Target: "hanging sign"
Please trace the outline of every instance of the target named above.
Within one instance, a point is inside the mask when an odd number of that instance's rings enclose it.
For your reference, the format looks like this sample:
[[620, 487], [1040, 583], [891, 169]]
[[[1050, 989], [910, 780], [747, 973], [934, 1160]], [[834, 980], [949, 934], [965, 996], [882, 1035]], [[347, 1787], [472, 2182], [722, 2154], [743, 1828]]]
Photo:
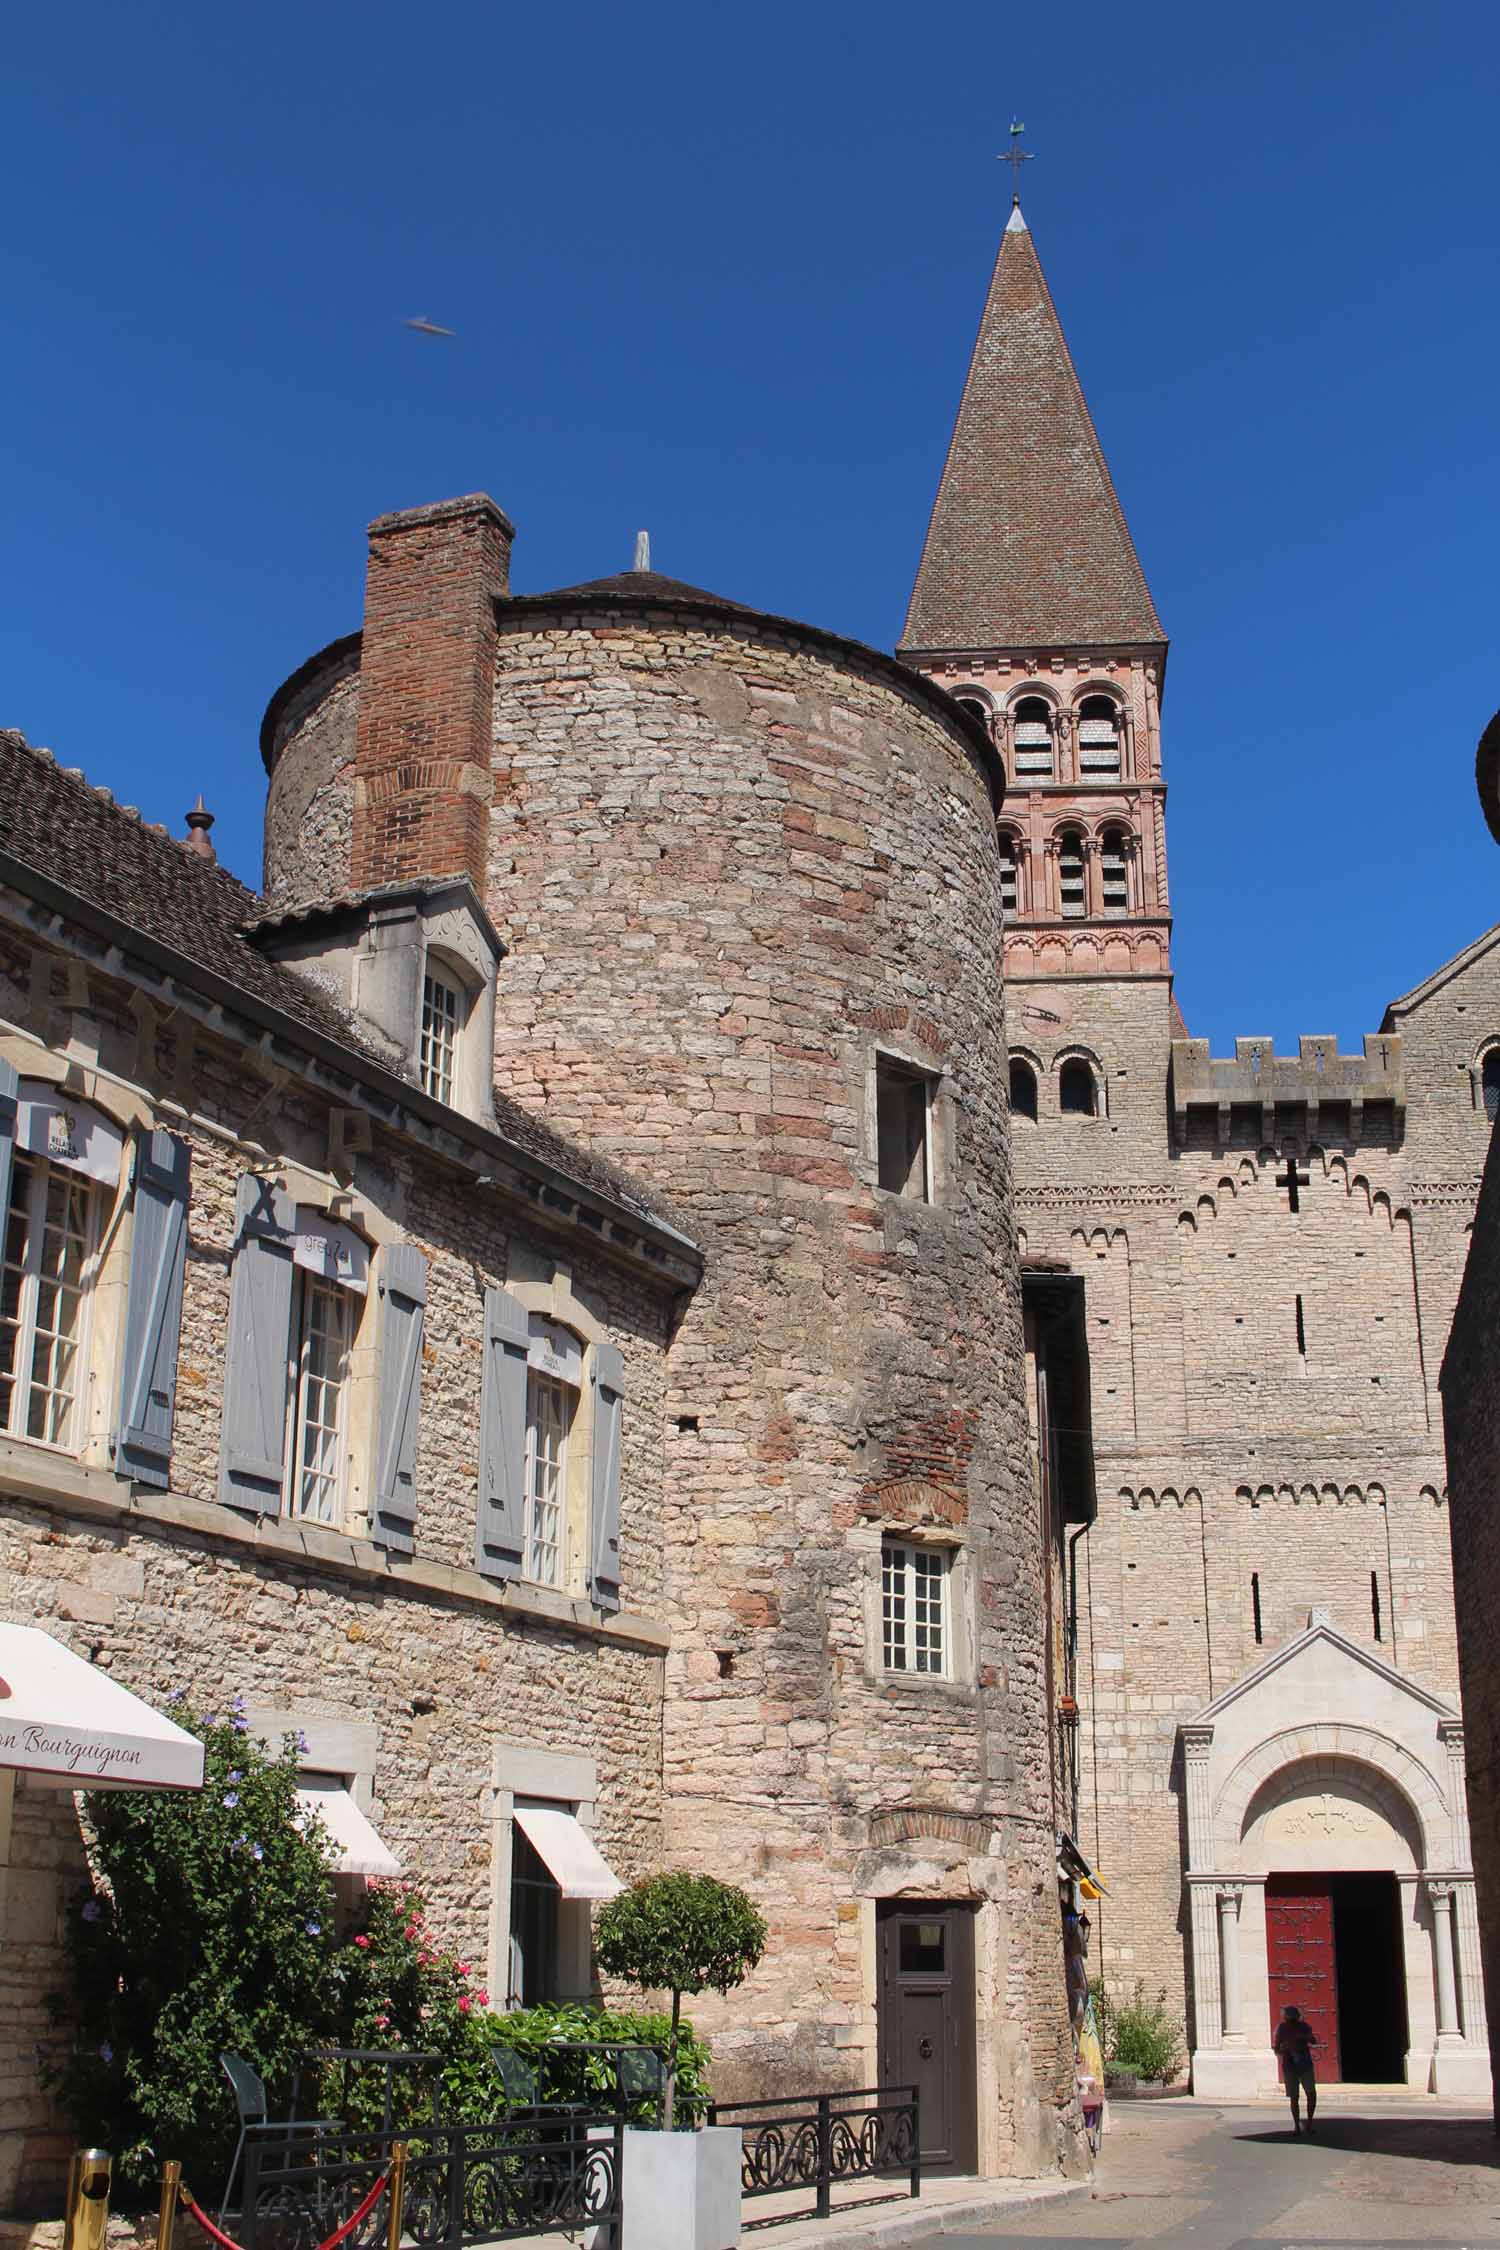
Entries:
[[114, 1186], [120, 1181], [124, 1133], [90, 1104], [70, 1099], [56, 1088], [39, 1081], [22, 1081], [17, 1116], [16, 1145], [53, 1163], [78, 1171], [106, 1185]]
[[294, 1264], [358, 1293], [368, 1293], [369, 1246], [363, 1238], [347, 1225], [309, 1210], [299, 1210], [293, 1248]]

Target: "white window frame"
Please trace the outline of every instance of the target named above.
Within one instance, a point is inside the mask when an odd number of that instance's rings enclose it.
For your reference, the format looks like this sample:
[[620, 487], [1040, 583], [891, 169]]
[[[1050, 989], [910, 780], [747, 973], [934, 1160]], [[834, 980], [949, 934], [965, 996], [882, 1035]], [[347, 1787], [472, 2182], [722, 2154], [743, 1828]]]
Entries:
[[[308, 1269], [298, 1269], [294, 1302], [294, 1334], [288, 1372], [291, 1408], [288, 1418], [289, 1440], [283, 1487], [283, 1513], [289, 1518], [341, 1529], [345, 1521], [349, 1470], [353, 1363], [360, 1308], [355, 1294], [327, 1276]], [[327, 1384], [329, 1378], [312, 1372], [313, 1314], [320, 1305], [336, 1307], [342, 1360], [333, 1389], [336, 1421], [313, 1424], [309, 1418], [309, 1391], [313, 1382]], [[308, 1505], [305, 1445], [310, 1429], [331, 1430], [334, 1467], [314, 1469], [313, 1476], [326, 1487], [321, 1506]]]
[[[954, 1679], [954, 1551], [948, 1547], [888, 1534], [881, 1540], [881, 1669], [889, 1679]], [[936, 1626], [936, 1662], [929, 1638]]]
[[462, 1040], [468, 1009], [468, 996], [462, 984], [430, 955], [424, 965], [418, 1061], [418, 1080], [424, 1093], [448, 1106], [455, 1106], [460, 1085]]
[[[8, 1276], [11, 1227], [16, 1210], [16, 1182], [29, 1167], [32, 1175], [27, 1196], [28, 1257], [19, 1268], [15, 1354], [8, 1422], [0, 1433], [69, 1457], [81, 1457], [88, 1443], [89, 1384], [93, 1305], [100, 1247], [103, 1195], [100, 1184], [69, 1166], [58, 1164], [35, 1152], [18, 1147], [14, 1149], [11, 1199], [4, 1215], [3, 1239], [0, 1243], [0, 1268]], [[83, 1199], [83, 1255], [76, 1289], [77, 1321], [72, 1336], [74, 1382], [69, 1398], [69, 1433], [66, 1439], [34, 1436], [29, 1428], [36, 1377], [37, 1315], [50, 1186], [55, 1179], [69, 1196], [77, 1192]]]
[[[533, 1366], [528, 1366], [521, 1574], [527, 1582], [562, 1591], [569, 1581], [569, 1453], [581, 1401], [581, 1389]], [[555, 1574], [544, 1575], [540, 1559], [550, 1547]], [[543, 1510], [551, 1514], [551, 1537], [543, 1538]], [[544, 1469], [551, 1489], [544, 1493], [539, 1487]], [[544, 1451], [544, 1441], [555, 1450]]]

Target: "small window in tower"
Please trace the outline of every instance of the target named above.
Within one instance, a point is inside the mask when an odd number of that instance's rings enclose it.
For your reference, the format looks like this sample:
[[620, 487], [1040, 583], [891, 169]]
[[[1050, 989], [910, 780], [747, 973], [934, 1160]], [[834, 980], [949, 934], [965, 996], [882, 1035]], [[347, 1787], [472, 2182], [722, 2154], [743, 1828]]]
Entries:
[[1128, 910], [1129, 899], [1127, 838], [1122, 830], [1110, 829], [1101, 839], [1100, 860], [1101, 894], [1103, 911], [1110, 915], [1123, 916]]
[[1484, 1112], [1488, 1121], [1493, 1123], [1500, 1112], [1500, 1047], [1495, 1047], [1488, 1052], [1483, 1060], [1481, 1081]]
[[1059, 1106], [1063, 1113], [1094, 1117], [1098, 1112], [1096, 1080], [1092, 1068], [1086, 1060], [1076, 1057], [1064, 1062], [1059, 1073]]
[[1015, 771], [1017, 775], [1038, 779], [1051, 779], [1054, 768], [1053, 735], [1050, 707], [1043, 697], [1026, 697], [1015, 706], [1013, 734]]
[[1096, 695], [1086, 699], [1081, 707], [1079, 721], [1079, 763], [1082, 776], [1098, 779], [1118, 777], [1121, 770], [1119, 715], [1117, 707], [1109, 697]]
[[1251, 1573], [1252, 1616], [1254, 1640], [1258, 1646], [1263, 1643], [1263, 1625], [1259, 1573]]
[[1383, 1640], [1383, 1628], [1382, 1609], [1378, 1573], [1373, 1570], [1370, 1575], [1371, 1604], [1373, 1637], [1377, 1643]]
[[926, 1074], [881, 1054], [876, 1059], [876, 1105], [878, 1181], [883, 1190], [925, 1202], [932, 1201], [932, 1176], [930, 1136], [931, 1082]]
[[1010, 917], [1019, 911], [1019, 859], [1017, 842], [1013, 836], [1002, 834], [999, 838], [1000, 872], [1000, 895], [1003, 911]]
[[456, 984], [429, 964], [424, 976], [422, 1019], [419, 1059], [419, 1080], [423, 1091], [439, 1101], [450, 1104], [454, 1101], [459, 1036], [464, 1012], [463, 997]]
[[1036, 1073], [1030, 1064], [1022, 1058], [1013, 1058], [1010, 1064], [1009, 1077], [1010, 1103], [1012, 1115], [1035, 1122], [1038, 1114], [1038, 1083]]
[[1057, 858], [1060, 912], [1064, 918], [1083, 918], [1086, 913], [1086, 881], [1083, 839], [1076, 831], [1066, 831], [1060, 839]]
[[948, 1677], [950, 1668], [949, 1592], [952, 1557], [949, 1551], [887, 1538], [882, 1541], [882, 1658], [884, 1671]]

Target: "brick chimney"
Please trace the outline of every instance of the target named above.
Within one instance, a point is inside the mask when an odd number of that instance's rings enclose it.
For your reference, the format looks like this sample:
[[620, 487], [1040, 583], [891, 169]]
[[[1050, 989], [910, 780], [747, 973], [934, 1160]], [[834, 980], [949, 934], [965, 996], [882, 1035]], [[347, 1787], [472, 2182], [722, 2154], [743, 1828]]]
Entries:
[[490, 497], [476, 494], [382, 516], [369, 526], [369, 555], [360, 672], [351, 872], [355, 887], [467, 874], [484, 897], [496, 634], [493, 601], [508, 594], [508, 566], [514, 526]]

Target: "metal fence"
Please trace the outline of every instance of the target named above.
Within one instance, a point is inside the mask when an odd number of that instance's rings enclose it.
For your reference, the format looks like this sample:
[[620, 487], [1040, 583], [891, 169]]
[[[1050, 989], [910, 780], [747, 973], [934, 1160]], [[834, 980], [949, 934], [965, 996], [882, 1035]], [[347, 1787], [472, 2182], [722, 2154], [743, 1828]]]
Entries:
[[921, 2167], [918, 2089], [913, 2086], [866, 2089], [831, 2095], [810, 2095], [755, 2102], [710, 2104], [707, 2122], [741, 2128], [743, 2138], [742, 2197], [750, 2198], [809, 2188], [815, 2192], [815, 2216], [829, 2216], [834, 2186], [856, 2181], [906, 2175], [911, 2196], [920, 2196]]
[[[532, 2110], [482, 2125], [424, 2126], [406, 2131], [336, 2132], [294, 2147], [275, 2141], [247, 2148], [241, 2213], [235, 2232], [243, 2250], [316, 2250], [354, 2214], [390, 2166], [397, 2142], [407, 2144], [402, 2240], [420, 2250], [463, 2250], [467, 2244], [514, 2241], [551, 2231], [606, 2227], [605, 2241], [618, 2241], [623, 2163], [623, 2119], [611, 2115]], [[389, 2228], [388, 2197], [382, 2196], [344, 2243], [344, 2250], [380, 2250]]]

